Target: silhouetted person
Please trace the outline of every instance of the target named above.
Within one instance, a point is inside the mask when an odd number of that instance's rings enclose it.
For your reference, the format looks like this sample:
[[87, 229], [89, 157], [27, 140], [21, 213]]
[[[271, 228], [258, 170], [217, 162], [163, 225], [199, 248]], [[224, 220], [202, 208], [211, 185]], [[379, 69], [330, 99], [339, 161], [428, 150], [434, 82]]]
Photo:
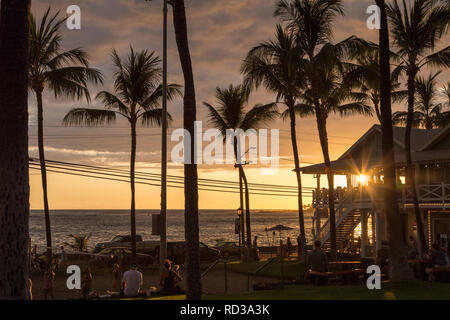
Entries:
[[442, 251], [437, 243], [434, 243], [429, 253], [427, 263], [428, 261], [429, 267], [440, 266], [446, 266], [447, 264], [447, 260], [445, 252]]
[[161, 275], [160, 284], [161, 287], [160, 292], [162, 294], [170, 294], [175, 293], [180, 291], [180, 289], [177, 285], [182, 279], [176, 271], [172, 269], [172, 266], [169, 260], [164, 261], [164, 269]]
[[[312, 271], [321, 272], [328, 272], [328, 263], [326, 254], [321, 249], [321, 241], [315, 241], [313, 250], [308, 253], [307, 258], [307, 265]], [[311, 274], [311, 279], [313, 283], [318, 284], [322, 284], [327, 278]]]

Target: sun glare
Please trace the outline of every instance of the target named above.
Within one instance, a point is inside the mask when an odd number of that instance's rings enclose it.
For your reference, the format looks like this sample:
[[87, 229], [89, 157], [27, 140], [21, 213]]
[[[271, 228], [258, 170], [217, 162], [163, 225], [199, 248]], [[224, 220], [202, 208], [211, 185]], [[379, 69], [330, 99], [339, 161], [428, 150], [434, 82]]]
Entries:
[[357, 178], [358, 183], [360, 183], [362, 185], [367, 185], [369, 180], [369, 178], [367, 176], [363, 175], [359, 175]]

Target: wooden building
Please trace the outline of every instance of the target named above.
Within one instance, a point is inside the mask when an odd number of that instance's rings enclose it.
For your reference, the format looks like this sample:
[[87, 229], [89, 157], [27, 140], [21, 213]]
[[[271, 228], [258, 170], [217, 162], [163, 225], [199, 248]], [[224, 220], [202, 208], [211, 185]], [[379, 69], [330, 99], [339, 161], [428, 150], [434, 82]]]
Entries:
[[[381, 129], [380, 125], [374, 125], [338, 159], [332, 162], [332, 171], [334, 175], [343, 175], [347, 177], [347, 187], [335, 189], [335, 201], [337, 240], [338, 250], [344, 251], [355, 229], [358, 228], [361, 237], [360, 241], [361, 255], [365, 257], [375, 256], [376, 249], [381, 249], [381, 242], [387, 238], [383, 216], [383, 195], [381, 186], [383, 182], [382, 153], [381, 140]], [[445, 250], [449, 250], [450, 234], [450, 125], [445, 128], [429, 130], [421, 129], [413, 129], [411, 141], [412, 159], [415, 170], [416, 184], [424, 226], [429, 244], [438, 242]], [[395, 162], [398, 182], [398, 202], [402, 218], [402, 228], [406, 245], [410, 235], [417, 240], [416, 221], [412, 203], [412, 198], [405, 175], [406, 156], [404, 142], [405, 127], [394, 127]], [[313, 219], [313, 234], [316, 240], [320, 240], [324, 248], [329, 248], [330, 244], [328, 209], [328, 190], [320, 187], [320, 175], [326, 174], [324, 163], [302, 168], [303, 174], [313, 174], [318, 180], [318, 187], [313, 193], [313, 205], [315, 212]]]

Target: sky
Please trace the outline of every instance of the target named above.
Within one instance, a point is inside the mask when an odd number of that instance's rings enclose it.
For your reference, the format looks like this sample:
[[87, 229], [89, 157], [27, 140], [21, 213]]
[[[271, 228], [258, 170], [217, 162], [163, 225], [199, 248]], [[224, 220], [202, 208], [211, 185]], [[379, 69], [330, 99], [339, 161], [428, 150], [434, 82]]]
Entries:
[[[196, 90], [197, 106], [197, 119], [203, 122], [203, 129], [210, 128], [202, 102], [207, 101], [215, 106], [215, 88], [241, 84], [240, 66], [247, 52], [260, 43], [273, 38], [277, 21], [273, 16], [275, 0], [186, 0], [188, 30]], [[111, 53], [113, 48], [123, 57], [129, 53], [130, 46], [137, 50], [147, 49], [162, 56], [162, 1], [126, 0], [57, 0], [53, 1], [33, 0], [32, 11], [38, 21], [50, 4], [52, 12], [60, 11], [61, 17], [65, 16], [67, 7], [75, 4], [81, 8], [81, 30], [70, 30], [62, 27], [63, 50], [81, 47], [89, 53], [91, 66], [101, 70], [105, 78], [103, 86], [90, 87], [91, 97], [103, 90], [112, 91], [113, 72]], [[128, 123], [120, 119], [115, 124], [96, 128], [65, 127], [61, 125], [64, 115], [73, 108], [80, 107], [102, 108], [101, 104], [95, 100], [89, 105], [85, 100], [73, 101], [57, 99], [47, 91], [44, 95], [44, 124], [46, 159], [128, 169], [130, 142]], [[130, 189], [129, 184], [49, 173], [48, 177], [50, 209], [127, 209], [130, 204]], [[278, 120], [265, 127], [280, 130], [280, 163], [278, 172], [273, 175], [262, 175], [258, 165], [249, 165], [245, 167], [250, 183], [282, 184], [296, 186], [289, 129], [289, 123]], [[346, 119], [332, 116], [328, 122], [330, 153], [332, 159], [336, 159], [343, 153], [376, 122], [375, 118], [355, 116]], [[366, 9], [374, 1], [344, 0], [346, 15], [337, 19], [334, 25], [334, 41], [339, 41], [354, 35], [377, 43], [378, 31], [366, 28]], [[160, 128], [138, 128], [138, 137], [136, 171], [159, 173], [161, 153]], [[320, 163], [323, 159], [314, 118], [297, 119], [297, 131], [301, 165]], [[235, 209], [239, 207], [239, 196], [235, 194], [226, 194], [200, 190], [199, 199], [200, 209]], [[168, 83], [184, 84], [176, 46], [172, 21], [172, 14], [169, 7], [168, 52]], [[274, 197], [251, 195], [250, 206], [254, 209], [296, 209], [296, 197]], [[199, 178], [233, 181], [239, 180], [233, 165], [199, 165]], [[160, 205], [160, 191], [158, 187], [137, 185], [136, 208], [143, 209], [157, 209]], [[29, 98], [30, 130], [29, 148], [31, 157], [37, 157], [36, 98], [31, 92]], [[43, 208], [40, 176], [39, 171], [30, 170], [31, 209]], [[168, 132], [182, 127], [182, 98], [169, 103], [168, 110], [174, 119]], [[184, 207], [183, 190], [169, 188], [168, 193], [168, 209], [179, 209]], [[276, 96], [262, 89], [252, 92], [249, 105], [274, 102]], [[184, 171], [181, 165], [170, 162], [168, 174], [182, 176]], [[314, 187], [316, 183], [312, 176], [304, 175], [302, 179], [305, 186]], [[441, 84], [449, 79], [449, 72], [444, 72], [439, 77]], [[447, 35], [438, 46], [442, 47], [450, 44], [450, 39]], [[304, 202], [308, 203], [311, 199], [310, 193], [305, 191]], [[174, 147], [169, 138], [169, 150]], [[343, 179], [338, 178], [336, 184], [341, 184]], [[403, 110], [405, 106], [394, 106]]]

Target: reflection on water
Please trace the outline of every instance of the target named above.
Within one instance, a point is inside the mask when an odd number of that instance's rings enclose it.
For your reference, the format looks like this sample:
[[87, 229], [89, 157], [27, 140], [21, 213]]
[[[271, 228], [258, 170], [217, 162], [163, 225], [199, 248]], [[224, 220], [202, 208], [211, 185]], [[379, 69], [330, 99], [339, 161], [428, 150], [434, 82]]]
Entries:
[[[93, 233], [88, 246], [93, 247], [97, 242], [108, 241], [116, 234], [129, 234], [130, 217], [127, 210], [53, 210], [51, 214], [52, 233], [53, 245], [56, 247], [70, 240], [69, 235], [74, 234]], [[265, 232], [265, 229], [280, 224], [293, 228], [293, 230], [283, 231], [281, 235], [284, 239], [289, 236], [294, 245], [298, 234], [298, 213], [294, 211], [255, 210], [251, 212], [252, 236], [258, 236], [260, 246], [264, 246], [279, 242], [280, 235], [277, 231], [274, 238], [273, 232]], [[234, 210], [200, 210], [200, 241], [213, 246], [216, 239], [223, 239], [229, 241], [239, 241], [234, 231], [234, 220], [238, 217]], [[168, 241], [184, 240], [184, 214], [182, 210], [168, 210]], [[30, 234], [33, 245], [45, 246], [45, 231], [44, 216], [42, 211], [32, 211], [30, 215]], [[137, 233], [143, 236], [144, 240], [159, 240], [158, 236], [151, 236], [152, 215], [159, 212], [155, 210], [138, 210], [136, 216], [136, 227]], [[305, 213], [305, 226], [307, 234], [307, 239], [311, 239], [311, 217]]]

